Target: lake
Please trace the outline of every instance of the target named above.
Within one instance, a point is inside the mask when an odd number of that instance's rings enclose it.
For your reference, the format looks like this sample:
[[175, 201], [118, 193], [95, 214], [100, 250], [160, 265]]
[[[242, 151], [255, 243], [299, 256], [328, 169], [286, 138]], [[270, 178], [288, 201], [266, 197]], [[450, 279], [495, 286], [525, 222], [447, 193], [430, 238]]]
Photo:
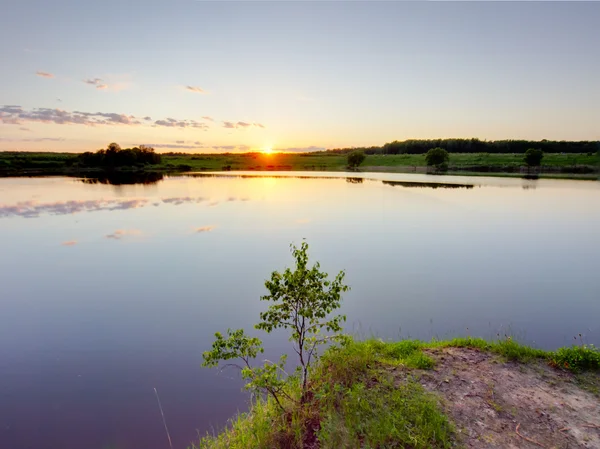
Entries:
[[[245, 410], [248, 399], [235, 372], [201, 369], [202, 352], [210, 347], [214, 332], [239, 327], [251, 328], [266, 305], [259, 300], [270, 272], [292, 265], [289, 244], [307, 240], [311, 257], [332, 275], [344, 268], [351, 291], [345, 295], [341, 311], [348, 316], [346, 329], [357, 336], [439, 338], [470, 335], [491, 338], [506, 334], [548, 350], [572, 343], [579, 332], [587, 343], [600, 344], [600, 189], [599, 182], [361, 173], [347, 179], [343, 174], [272, 173], [264, 176], [234, 173], [94, 181], [67, 177], [0, 179], [0, 447], [10, 449], [167, 449], [168, 443], [153, 388], [157, 388], [175, 449], [184, 449], [199, 433], [218, 431], [237, 410]], [[266, 338], [267, 355], [289, 350], [286, 336], [277, 333]]]

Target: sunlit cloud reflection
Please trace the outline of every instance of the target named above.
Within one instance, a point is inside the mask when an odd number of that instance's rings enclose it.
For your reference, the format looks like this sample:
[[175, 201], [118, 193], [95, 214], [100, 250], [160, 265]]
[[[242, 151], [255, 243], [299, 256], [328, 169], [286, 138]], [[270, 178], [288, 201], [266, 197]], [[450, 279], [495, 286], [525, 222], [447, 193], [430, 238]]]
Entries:
[[105, 236], [108, 239], [120, 240], [125, 237], [128, 236], [137, 236], [141, 235], [141, 231], [137, 229], [130, 229], [128, 230], [118, 229], [112, 233]]
[[202, 233], [209, 232], [215, 229], [215, 226], [211, 225], [207, 226], [204, 226], [195, 228], [194, 231], [196, 233]]
[[[68, 215], [82, 212], [109, 211], [135, 209], [150, 206], [170, 205], [197, 204], [209, 200], [203, 197], [188, 197], [174, 197], [162, 198], [158, 201], [144, 198], [126, 199], [73, 200], [42, 203], [33, 200], [18, 202], [14, 204], [0, 204], [0, 218], [16, 216], [27, 218], [36, 218], [44, 214], [55, 215]], [[208, 204], [213, 207], [217, 202]], [[239, 199], [233, 198], [228, 201], [234, 201]], [[240, 201], [248, 201], [245, 198]]]

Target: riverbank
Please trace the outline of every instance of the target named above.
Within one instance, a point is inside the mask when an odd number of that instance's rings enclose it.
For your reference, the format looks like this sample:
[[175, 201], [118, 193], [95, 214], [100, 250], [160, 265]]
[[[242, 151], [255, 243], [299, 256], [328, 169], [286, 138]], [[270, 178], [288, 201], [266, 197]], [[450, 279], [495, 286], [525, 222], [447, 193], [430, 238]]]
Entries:
[[[278, 153], [274, 154], [260, 153], [224, 154], [162, 154], [160, 163], [152, 165], [140, 165], [115, 169], [111, 172], [124, 173], [143, 173], [172, 174], [193, 171], [336, 171], [348, 171], [346, 155], [329, 152], [316, 153]], [[524, 177], [529, 176], [574, 179], [598, 179], [598, 156], [592, 153], [578, 154], [562, 154], [552, 153], [546, 154], [541, 167], [530, 170], [523, 166], [523, 154], [451, 153], [448, 171], [444, 174]], [[4, 152], [0, 155], [0, 176], [31, 176], [42, 175], [91, 176], [108, 173], [106, 169], [82, 166], [78, 164], [77, 155], [70, 153], [32, 153]], [[375, 154], [367, 156], [359, 171], [370, 172], [431, 173], [431, 168], [427, 167], [424, 154], [408, 154], [388, 155]]]
[[491, 343], [480, 339], [462, 338], [449, 341], [422, 342], [411, 340], [387, 343], [379, 340], [351, 341], [341, 348], [327, 350], [315, 368], [307, 401], [301, 405], [299, 387], [291, 380], [288, 387], [291, 398], [284, 403], [285, 411], [280, 410], [273, 401], [256, 401], [249, 412], [237, 416], [223, 433], [201, 439], [191, 448], [342, 448], [375, 447], [445, 448], [456, 447], [486, 448], [529, 447], [600, 447], [600, 353], [592, 347], [581, 345], [549, 352], [521, 345], [508, 338]]

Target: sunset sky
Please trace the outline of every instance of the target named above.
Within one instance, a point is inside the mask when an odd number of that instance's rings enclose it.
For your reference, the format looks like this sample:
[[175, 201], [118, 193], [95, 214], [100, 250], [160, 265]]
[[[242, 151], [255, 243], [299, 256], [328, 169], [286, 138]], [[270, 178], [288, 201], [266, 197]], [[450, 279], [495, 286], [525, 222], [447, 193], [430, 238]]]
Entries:
[[115, 140], [125, 147], [147, 143], [160, 151], [212, 152], [270, 149], [288, 151], [371, 145], [412, 138], [477, 137], [483, 139], [513, 139], [600, 140], [600, 2], [327, 2], [311, 1], [279, 2], [164, 0], [129, 1], [45, 0], [1, 0], [0, 53], [0, 150], [47, 150], [79, 151], [96, 150]]

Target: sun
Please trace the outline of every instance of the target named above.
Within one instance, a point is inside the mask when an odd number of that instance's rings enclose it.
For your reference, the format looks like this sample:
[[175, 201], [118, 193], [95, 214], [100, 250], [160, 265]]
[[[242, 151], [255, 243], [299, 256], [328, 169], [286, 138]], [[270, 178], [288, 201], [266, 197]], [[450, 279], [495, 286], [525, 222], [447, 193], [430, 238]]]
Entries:
[[272, 147], [266, 147], [261, 150], [261, 152], [264, 154], [269, 155], [273, 154], [274, 151]]

